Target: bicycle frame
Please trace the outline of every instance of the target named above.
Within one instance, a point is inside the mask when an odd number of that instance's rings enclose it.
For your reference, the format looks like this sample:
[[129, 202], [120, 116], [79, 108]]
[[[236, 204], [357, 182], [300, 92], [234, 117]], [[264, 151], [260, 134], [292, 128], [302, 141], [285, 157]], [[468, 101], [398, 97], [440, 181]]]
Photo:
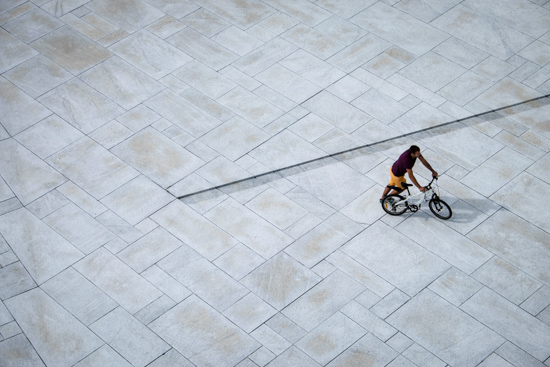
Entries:
[[[404, 200], [399, 201], [393, 204], [396, 205], [405, 204], [409, 210], [415, 212], [420, 208], [422, 201], [427, 202], [433, 198], [437, 198], [439, 196], [435, 192], [431, 186], [436, 178], [434, 176], [426, 187], [428, 189], [424, 192], [421, 192], [411, 196], [410, 191], [408, 186], [403, 187], [406, 189], [408, 194]], [[418, 200], [416, 202], [415, 200], [418, 196]]]

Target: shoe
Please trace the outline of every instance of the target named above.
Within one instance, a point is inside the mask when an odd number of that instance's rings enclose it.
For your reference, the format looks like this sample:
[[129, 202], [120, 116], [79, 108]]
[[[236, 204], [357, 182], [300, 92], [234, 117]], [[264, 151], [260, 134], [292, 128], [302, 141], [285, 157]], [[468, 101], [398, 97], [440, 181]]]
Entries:
[[383, 199], [379, 199], [379, 202], [382, 203], [384, 199], [382, 198]]

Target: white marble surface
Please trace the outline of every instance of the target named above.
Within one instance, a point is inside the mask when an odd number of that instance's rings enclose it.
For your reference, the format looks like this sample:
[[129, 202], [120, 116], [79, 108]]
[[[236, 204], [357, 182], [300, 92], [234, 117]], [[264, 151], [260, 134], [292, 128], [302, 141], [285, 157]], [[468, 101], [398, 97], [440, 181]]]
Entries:
[[[549, 364], [550, 288], [549, 216], [540, 204], [550, 184], [549, 98], [523, 103], [549, 92], [550, 4], [543, 0], [400, 0], [226, 0], [68, 0], [0, 1], [0, 316], [0, 360], [9, 366], [332, 366], [544, 366]], [[437, 190], [454, 212], [447, 221], [436, 218], [424, 202], [420, 211], [395, 218], [384, 213], [378, 201], [388, 179], [388, 168], [411, 144], [417, 144], [440, 177]], [[417, 161], [414, 172], [421, 185], [431, 173]]]

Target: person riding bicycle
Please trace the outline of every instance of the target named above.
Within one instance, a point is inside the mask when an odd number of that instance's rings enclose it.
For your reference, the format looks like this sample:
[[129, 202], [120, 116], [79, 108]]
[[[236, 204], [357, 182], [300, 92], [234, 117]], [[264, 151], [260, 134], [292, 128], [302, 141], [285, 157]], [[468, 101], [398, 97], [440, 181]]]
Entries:
[[427, 189], [419, 184], [414, 175], [412, 169], [418, 157], [423, 164], [423, 165], [431, 171], [433, 177], [437, 177], [438, 174], [431, 166], [422, 155], [418, 146], [414, 145], [402, 153], [395, 163], [390, 167], [390, 183], [385, 187], [380, 203], [386, 197], [392, 188], [391, 186], [394, 186], [398, 188], [393, 190], [391, 194], [400, 194], [404, 189], [401, 184], [407, 182], [405, 178], [405, 173], [407, 173], [412, 182], [421, 192], [425, 192]]

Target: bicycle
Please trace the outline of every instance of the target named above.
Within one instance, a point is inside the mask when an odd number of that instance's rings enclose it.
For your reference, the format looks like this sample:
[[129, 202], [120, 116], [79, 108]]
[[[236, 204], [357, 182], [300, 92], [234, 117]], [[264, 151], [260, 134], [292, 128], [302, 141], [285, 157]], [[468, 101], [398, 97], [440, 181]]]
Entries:
[[[437, 217], [444, 220], [450, 219], [452, 215], [452, 211], [449, 205], [441, 199], [436, 191], [431, 186], [434, 181], [438, 177], [433, 177], [429, 184], [425, 187], [427, 191], [412, 195], [410, 194], [409, 187], [413, 186], [412, 184], [402, 183], [403, 188], [407, 190], [408, 196], [404, 197], [398, 194], [392, 194], [385, 196], [381, 204], [384, 211], [387, 213], [395, 216], [404, 214], [408, 210], [414, 213], [420, 209], [422, 201], [428, 201], [431, 212]], [[398, 186], [387, 186], [392, 189], [399, 190]]]

